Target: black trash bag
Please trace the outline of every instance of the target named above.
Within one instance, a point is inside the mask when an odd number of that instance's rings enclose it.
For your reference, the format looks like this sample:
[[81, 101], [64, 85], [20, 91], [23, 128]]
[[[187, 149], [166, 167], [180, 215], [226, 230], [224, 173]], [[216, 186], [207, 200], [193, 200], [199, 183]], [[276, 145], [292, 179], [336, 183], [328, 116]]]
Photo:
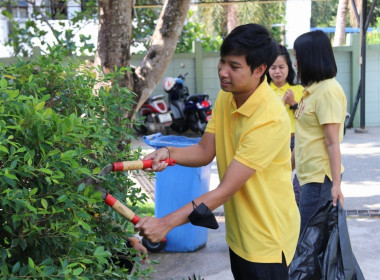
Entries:
[[199, 205], [198, 206], [192, 201], [193, 206], [194, 210], [192, 211], [188, 217], [190, 221], [193, 225], [200, 226], [212, 229], [218, 229], [219, 226], [213, 213], [212, 212], [203, 202]]
[[328, 201], [326, 204], [319, 208], [309, 221], [302, 233], [298, 242], [295, 255], [289, 269], [289, 280], [344, 280], [364, 280], [364, 277], [352, 251], [347, 225], [345, 211], [338, 201], [336, 208], [333, 206], [332, 201]]

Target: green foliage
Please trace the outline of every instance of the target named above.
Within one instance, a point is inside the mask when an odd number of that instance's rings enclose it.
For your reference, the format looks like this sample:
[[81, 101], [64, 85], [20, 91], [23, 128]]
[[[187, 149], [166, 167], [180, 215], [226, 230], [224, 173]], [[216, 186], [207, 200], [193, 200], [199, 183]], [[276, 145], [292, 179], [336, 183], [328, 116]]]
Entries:
[[214, 38], [212, 38], [206, 34], [204, 24], [200, 23], [201, 22], [191, 20], [194, 14], [194, 11], [190, 10], [188, 16], [187, 22], [184, 26], [178, 42], [177, 47], [175, 51], [177, 53], [188, 53], [193, 51], [193, 44], [195, 41], [199, 41], [202, 43], [202, 47], [203, 51], [219, 51], [220, 45], [221, 47], [222, 40], [221, 36], [217, 36]]
[[[312, 4], [311, 27], [335, 27], [336, 23], [336, 19], [339, 0], [332, 0], [328, 1], [313, 1]], [[380, 15], [380, 6], [378, 5], [374, 7], [373, 13], [373, 17], [369, 20], [369, 26], [376, 26], [376, 20]], [[355, 18], [350, 19], [351, 2], [348, 5], [348, 9], [346, 23], [346, 27], [349, 27], [355, 24], [359, 25], [356, 18], [352, 15]], [[367, 14], [370, 10], [374, 0], [368, 0], [367, 3]], [[357, 8], [359, 12], [361, 9], [361, 4], [358, 4]]]
[[372, 32], [367, 32], [366, 37], [367, 35], [367, 43], [370, 44], [380, 44], [380, 17], [378, 17], [376, 26]]
[[[127, 143], [123, 150], [119, 150], [121, 137], [127, 141], [134, 137], [131, 130], [129, 120], [122, 118], [123, 112], [131, 107], [133, 94], [127, 89], [118, 86], [117, 80], [127, 69], [115, 69], [115, 73], [105, 76], [102, 81], [98, 80], [95, 71], [73, 60], [64, 60], [65, 54], [62, 47], [56, 47], [49, 50], [49, 55], [27, 62], [21, 62], [8, 66], [0, 65], [0, 243], [0, 279], [128, 279], [147, 278], [150, 270], [140, 270], [138, 260], [136, 271], [131, 275], [114, 263], [110, 257], [117, 252], [127, 252], [131, 250], [126, 247], [126, 237], [133, 235], [133, 229], [130, 223], [103, 202], [100, 193], [92, 186], [78, 185], [78, 181], [88, 176], [94, 176], [108, 163], [122, 160], [135, 159], [139, 156], [139, 151], [133, 151]], [[128, 177], [126, 173], [106, 175], [101, 185], [125, 204], [127, 196], [129, 204], [138, 214], [137, 203], [143, 202], [146, 198]], [[94, 90], [100, 81], [103, 85]], [[110, 81], [115, 81], [112, 86], [108, 86]]]
[[[330, 1], [312, 1], [312, 6], [311, 27], [332, 27], [336, 25], [336, 20], [338, 5], [339, 0], [332, 0]], [[349, 25], [349, 13], [347, 13], [348, 15], [347, 22]]]
[[[274, 39], [280, 42], [284, 32], [284, 30], [281, 26], [285, 23], [285, 5], [283, 2], [271, 3], [262, 3], [255, 1], [254, 2], [238, 3], [235, 4], [237, 13], [238, 23], [240, 24], [257, 23], [266, 26], [271, 33]], [[212, 4], [199, 7], [199, 12], [197, 16], [197, 21], [203, 23], [206, 36], [219, 36], [221, 39], [227, 35], [227, 12], [226, 5], [217, 5]], [[204, 2], [216, 2], [211, 0], [207, 0]], [[280, 27], [273, 27], [278, 26]]]
[[[158, 18], [160, 14], [161, 8], [139, 8], [134, 10], [134, 18], [132, 23], [133, 27], [132, 32], [132, 39], [131, 46], [135, 47], [139, 51], [135, 51], [135, 53], [143, 53], [148, 48], [151, 37], [155, 29], [156, 23]], [[135, 5], [151, 5], [162, 4], [160, 0], [137, 0]]]
[[142, 214], [144, 216], [154, 216], [154, 209], [155, 207], [154, 203], [148, 202], [144, 202], [146, 203], [138, 203], [137, 206], [139, 210]]
[[[96, 0], [88, 0], [83, 5], [83, 11], [76, 12], [71, 20], [66, 20], [66, 15], [59, 13], [59, 8], [54, 15], [49, 9], [34, 6], [30, 9], [31, 13], [25, 21], [13, 18], [12, 14], [7, 10], [3, 10], [2, 15], [9, 19], [10, 25], [10, 31], [6, 45], [12, 47], [14, 52], [13, 56], [22, 56], [26, 57], [31, 55], [33, 46], [38, 42], [43, 46], [47, 45], [46, 41], [49, 31], [53, 34], [55, 42], [53, 44], [59, 45], [63, 47], [67, 54], [78, 54], [85, 55], [94, 53], [95, 46], [90, 43], [91, 36], [79, 35], [79, 45], [74, 42], [75, 32], [85, 26], [90, 19], [95, 20], [98, 14], [93, 12], [96, 4]], [[59, 5], [67, 5], [68, 0], [62, 0]], [[12, 0], [11, 5], [18, 6], [17, 1]]]

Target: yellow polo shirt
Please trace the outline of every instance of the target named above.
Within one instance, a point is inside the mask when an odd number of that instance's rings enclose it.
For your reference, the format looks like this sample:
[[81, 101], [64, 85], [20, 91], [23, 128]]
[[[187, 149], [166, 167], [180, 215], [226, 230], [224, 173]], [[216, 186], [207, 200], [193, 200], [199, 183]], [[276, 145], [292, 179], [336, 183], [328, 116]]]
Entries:
[[284, 103], [283, 98], [284, 94], [286, 93], [289, 88], [293, 91], [296, 102], [299, 103], [303, 95], [303, 90], [304, 88], [300, 85], [293, 85], [293, 86], [288, 83], [287, 83], [281, 87], [277, 87], [272, 81], [270, 84], [271, 87], [280, 99], [285, 106], [287, 112], [290, 120], [291, 122], [291, 133], [295, 133], [295, 125], [294, 110], [290, 109], [290, 105]]
[[213, 110], [212, 117], [205, 131], [215, 134], [216, 156], [219, 175], [221, 179], [233, 158], [250, 168], [255, 169], [255, 173], [224, 205], [226, 228], [226, 240], [229, 246], [237, 255], [251, 262], [266, 263], [281, 263], [283, 251], [288, 265], [294, 256], [299, 234], [300, 222], [299, 212], [295, 200], [291, 179], [290, 126], [290, 122], [283, 105], [265, 80], [242, 106], [237, 109], [232, 93], [220, 91]]
[[[347, 103], [346, 97], [342, 88], [335, 78], [317, 82], [304, 89], [304, 95], [295, 114], [296, 119], [295, 148], [295, 159], [298, 178], [301, 186], [307, 183], [323, 183], [326, 175], [332, 180], [331, 171], [328, 154], [325, 144], [324, 124], [337, 123], [341, 124], [339, 135], [339, 140], [342, 141], [343, 137], [344, 125]], [[341, 166], [341, 173], [345, 169]]]

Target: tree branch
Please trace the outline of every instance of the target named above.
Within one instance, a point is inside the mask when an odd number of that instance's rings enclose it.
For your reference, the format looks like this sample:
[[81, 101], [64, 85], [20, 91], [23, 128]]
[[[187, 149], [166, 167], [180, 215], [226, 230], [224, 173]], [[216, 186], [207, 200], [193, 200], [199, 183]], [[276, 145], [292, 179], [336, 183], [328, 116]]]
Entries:
[[184, 0], [180, 1], [174, 0], [167, 0], [164, 5], [151, 40], [149, 49], [147, 53], [134, 73], [134, 90], [138, 95], [140, 97], [137, 106], [137, 110], [143, 104], [153, 91], [165, 72], [173, 56], [178, 40], [183, 28], [190, 5], [190, 0]]

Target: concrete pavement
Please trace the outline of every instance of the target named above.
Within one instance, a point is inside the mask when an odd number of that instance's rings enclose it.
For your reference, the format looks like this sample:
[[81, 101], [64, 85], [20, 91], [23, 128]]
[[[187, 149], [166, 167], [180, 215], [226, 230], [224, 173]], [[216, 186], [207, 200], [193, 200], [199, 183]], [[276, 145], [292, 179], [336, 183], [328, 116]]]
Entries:
[[[348, 217], [347, 219], [352, 248], [366, 280], [374, 280], [379, 279], [380, 265], [380, 127], [367, 127], [367, 133], [356, 133], [354, 129], [349, 129], [341, 145], [342, 160], [345, 170], [343, 175], [342, 188], [345, 198], [345, 203], [344, 207], [347, 211]], [[225, 232], [223, 212], [223, 207], [214, 210], [220, 227], [218, 230], [209, 230], [206, 246], [194, 252], [188, 253], [172, 253], [166, 252], [150, 253], [149, 259], [159, 261], [153, 266], [156, 272], [151, 275], [152, 279], [163, 280], [187, 280], [194, 275], [206, 280], [229, 280], [233, 279], [230, 269], [228, 250], [225, 240]], [[210, 189], [215, 188], [219, 183], [216, 167], [214, 160], [211, 167]], [[143, 152], [150, 152], [152, 148], [137, 140], [134, 145], [142, 147]]]

